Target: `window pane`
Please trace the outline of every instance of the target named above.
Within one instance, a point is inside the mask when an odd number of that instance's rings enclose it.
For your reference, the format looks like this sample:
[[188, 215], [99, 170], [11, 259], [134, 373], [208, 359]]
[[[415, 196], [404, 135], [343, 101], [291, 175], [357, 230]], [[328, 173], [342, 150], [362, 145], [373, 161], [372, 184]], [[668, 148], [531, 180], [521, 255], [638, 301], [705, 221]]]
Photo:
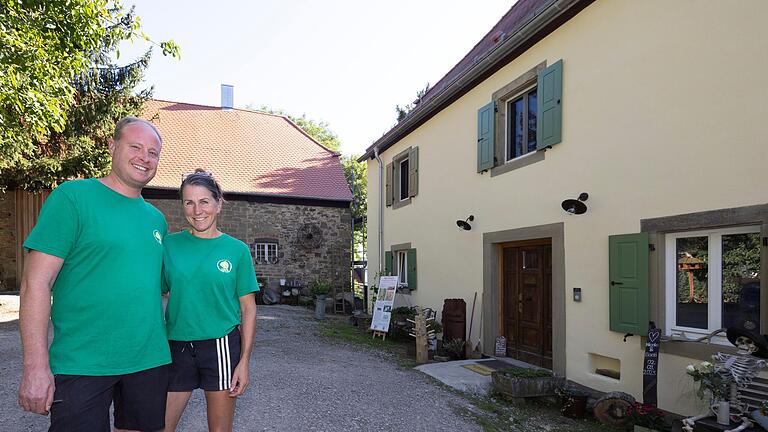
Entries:
[[526, 116], [524, 110], [524, 100], [521, 98], [513, 102], [514, 107], [513, 111], [514, 125], [514, 153], [513, 157], [517, 157], [523, 155], [525, 152], [523, 147], [524, 143], [524, 127], [526, 120]]
[[538, 263], [539, 259], [538, 251], [534, 249], [530, 250], [523, 250], [522, 253], [523, 269], [538, 269], [539, 265]]
[[277, 244], [269, 243], [271, 244], [267, 244], [267, 251], [266, 255], [268, 260], [273, 263], [275, 263], [277, 259]]
[[402, 252], [398, 252], [398, 270], [397, 268], [399, 278], [398, 279], [401, 284], [406, 284], [407, 280], [406, 253]]
[[722, 293], [723, 299], [722, 321], [724, 327], [740, 326], [747, 320], [752, 321], [758, 330], [760, 319], [760, 239], [759, 233], [748, 233], [746, 234], [722, 235]]
[[708, 329], [708, 237], [702, 237], [676, 238], [676, 252], [677, 256], [676, 277], [677, 284], [676, 289], [677, 302], [676, 307], [677, 325], [695, 328]]
[[515, 106], [515, 101], [508, 101], [507, 103], [506, 130], [507, 137], [506, 150], [506, 160], [512, 160], [515, 156], [515, 112], [514, 114]]
[[257, 244], [256, 247], [256, 257], [255, 257], [257, 262], [261, 262], [265, 261], [265, 251], [264, 244]]
[[406, 159], [400, 163], [400, 196], [399, 194], [401, 200], [407, 199], [409, 197], [408, 192], [409, 187], [408, 184], [409, 170], [409, 166], [408, 159]]
[[528, 145], [527, 151], [530, 152], [536, 151], [536, 133], [537, 119], [536, 115], [537, 111], [537, 93], [535, 88], [528, 95]]

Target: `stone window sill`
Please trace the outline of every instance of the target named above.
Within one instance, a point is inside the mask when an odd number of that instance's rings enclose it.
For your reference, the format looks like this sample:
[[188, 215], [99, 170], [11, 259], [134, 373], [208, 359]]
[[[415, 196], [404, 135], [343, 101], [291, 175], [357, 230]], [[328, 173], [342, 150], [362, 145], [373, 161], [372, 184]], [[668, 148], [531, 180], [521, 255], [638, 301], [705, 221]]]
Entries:
[[545, 160], [545, 150], [540, 150], [511, 160], [502, 165], [491, 168], [491, 178], [529, 165], [538, 162]]

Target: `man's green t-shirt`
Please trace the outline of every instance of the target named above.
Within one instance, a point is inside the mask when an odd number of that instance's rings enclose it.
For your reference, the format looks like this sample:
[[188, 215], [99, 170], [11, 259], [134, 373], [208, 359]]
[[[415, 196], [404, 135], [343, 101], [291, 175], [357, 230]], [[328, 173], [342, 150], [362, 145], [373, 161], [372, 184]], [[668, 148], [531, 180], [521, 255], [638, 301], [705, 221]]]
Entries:
[[225, 234], [212, 239], [195, 237], [187, 231], [181, 231], [167, 236], [164, 243], [164, 290], [170, 292], [166, 313], [167, 331], [169, 340], [186, 341], [213, 339], [225, 336], [241, 322], [239, 297], [259, 290], [249, 247], [241, 241]]
[[141, 371], [171, 362], [162, 316], [161, 285], [163, 242], [167, 232], [167, 225], [162, 213], [141, 198], [130, 198], [112, 190], [97, 179], [66, 181], [53, 191], [45, 202], [36, 225], [24, 243], [24, 247], [61, 258], [65, 260], [52, 289], [53, 300], [51, 314], [54, 330], [54, 339], [50, 349], [50, 364], [54, 374], [98, 376], [118, 375]]

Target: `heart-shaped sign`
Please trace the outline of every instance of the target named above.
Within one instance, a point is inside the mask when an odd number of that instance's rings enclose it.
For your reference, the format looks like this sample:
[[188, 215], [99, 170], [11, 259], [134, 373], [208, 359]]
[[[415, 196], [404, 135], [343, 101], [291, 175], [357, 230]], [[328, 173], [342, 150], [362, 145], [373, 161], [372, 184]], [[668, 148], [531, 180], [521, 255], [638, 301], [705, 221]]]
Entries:
[[660, 333], [657, 331], [651, 331], [653, 332], [649, 332], [648, 338], [651, 343], [656, 343], [659, 339]]

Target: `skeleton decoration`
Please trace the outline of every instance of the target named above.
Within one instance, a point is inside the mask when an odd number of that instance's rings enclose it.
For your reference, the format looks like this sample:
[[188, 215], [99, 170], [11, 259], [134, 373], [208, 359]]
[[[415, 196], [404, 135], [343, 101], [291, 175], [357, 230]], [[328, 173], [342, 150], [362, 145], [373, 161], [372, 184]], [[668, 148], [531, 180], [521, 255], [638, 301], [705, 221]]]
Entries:
[[[767, 342], [764, 336], [755, 333], [751, 334], [738, 329], [728, 329], [728, 338], [738, 349], [736, 354], [731, 354], [719, 352], [712, 356], [715, 366], [715, 370], [733, 376], [733, 381], [730, 386], [730, 394], [728, 398], [729, 406], [729, 417], [733, 419], [738, 418], [741, 423], [736, 428], [727, 430], [726, 432], [739, 432], [751, 427], [752, 423], [745, 415], [748, 405], [742, 401], [739, 392], [749, 386], [755, 377], [766, 364], [766, 360], [758, 357], [764, 357]], [[683, 419], [683, 430], [687, 432], [693, 432], [693, 428], [696, 421], [712, 416], [712, 411], [698, 416]], [[717, 401], [712, 400], [713, 412]]]

